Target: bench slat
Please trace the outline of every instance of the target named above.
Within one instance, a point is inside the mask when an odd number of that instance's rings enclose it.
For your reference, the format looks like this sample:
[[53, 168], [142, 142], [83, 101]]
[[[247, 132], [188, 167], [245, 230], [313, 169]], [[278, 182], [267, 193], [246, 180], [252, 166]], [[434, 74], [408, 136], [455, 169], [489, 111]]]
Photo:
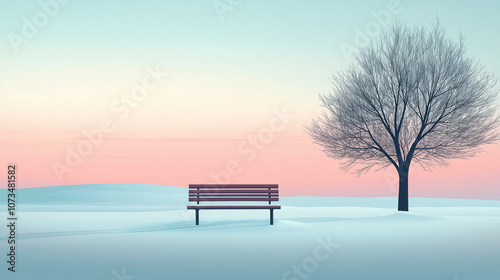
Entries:
[[222, 193], [220, 194], [229, 193], [276, 193], [276, 194], [280, 191], [276, 190], [235, 190], [225, 189], [221, 189], [219, 190], [189, 190], [190, 195], [191, 194], [198, 193], [208, 193], [206, 194], [213, 193], [211, 194], [218, 193]]
[[189, 201], [232, 201], [279, 201], [279, 198], [198, 198], [189, 198]]
[[279, 197], [279, 195], [277, 194], [189, 194], [189, 197]]
[[189, 187], [190, 189], [195, 188], [245, 188], [278, 188], [278, 184], [235, 184], [227, 185], [207, 184], [190, 184]]

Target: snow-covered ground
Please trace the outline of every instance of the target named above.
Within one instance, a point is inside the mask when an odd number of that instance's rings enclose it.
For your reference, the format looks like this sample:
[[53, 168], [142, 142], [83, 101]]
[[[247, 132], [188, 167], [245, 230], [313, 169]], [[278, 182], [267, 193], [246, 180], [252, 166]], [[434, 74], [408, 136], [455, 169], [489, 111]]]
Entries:
[[[414, 279], [459, 280], [500, 279], [500, 201], [463, 200], [414, 198], [410, 200], [410, 213], [399, 213], [394, 210], [396, 198], [291, 197], [281, 197], [282, 210], [275, 210], [275, 225], [269, 226], [269, 210], [213, 210], [200, 212], [200, 226], [194, 226], [194, 211], [187, 211], [187, 189], [167, 186], [135, 185], [87, 185], [18, 190], [17, 237], [17, 261], [15, 274], [7, 270], [7, 226], [0, 226], [0, 279], [46, 280], [109, 279], [123, 280], [184, 279], [357, 279], [410, 280]], [[6, 190], [0, 190], [0, 222], [7, 224]]]

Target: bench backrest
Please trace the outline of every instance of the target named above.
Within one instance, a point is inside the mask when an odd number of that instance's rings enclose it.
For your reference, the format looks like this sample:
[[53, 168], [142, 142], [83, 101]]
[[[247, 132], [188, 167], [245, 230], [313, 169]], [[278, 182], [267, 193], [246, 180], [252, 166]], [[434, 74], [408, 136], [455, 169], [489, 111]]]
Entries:
[[279, 201], [278, 184], [230, 184], [226, 185], [208, 184], [189, 184], [189, 201], [196, 201], [198, 205], [200, 201], [268, 201], [270, 205], [272, 201]]

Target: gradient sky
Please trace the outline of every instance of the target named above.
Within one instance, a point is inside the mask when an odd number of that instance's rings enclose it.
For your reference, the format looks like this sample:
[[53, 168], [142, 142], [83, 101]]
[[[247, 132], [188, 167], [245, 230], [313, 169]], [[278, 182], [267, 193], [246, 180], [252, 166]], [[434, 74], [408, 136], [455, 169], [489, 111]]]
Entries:
[[[379, 34], [378, 28], [386, 26], [398, 19], [404, 23], [429, 26], [438, 16], [448, 35], [457, 39], [461, 32], [467, 40], [468, 55], [481, 61], [489, 72], [500, 70], [499, 1], [223, 1], [60, 1], [69, 3], [53, 5], [55, 0], [36, 1], [0, 1], [0, 128], [2, 133], [0, 150], [2, 165], [14, 163], [18, 165], [19, 187], [29, 187], [97, 183], [138, 183], [185, 186], [191, 183], [213, 183], [227, 178], [232, 183], [279, 183], [282, 195], [387, 196], [397, 196], [397, 178], [393, 169], [370, 173], [359, 177], [338, 170], [339, 162], [326, 157], [305, 133], [303, 127], [320, 114], [318, 94], [330, 91], [330, 75], [345, 68], [350, 60], [342, 48], [360, 46], [360, 30], [372, 38]], [[499, 145], [484, 146], [486, 152], [472, 159], [452, 161], [448, 168], [438, 168], [429, 173], [414, 166], [410, 176], [410, 196], [500, 199]], [[87, 139], [83, 131], [95, 131], [103, 120], [112, 122], [113, 131], [104, 133], [103, 140], [59, 179], [53, 166], [67, 165], [68, 148], [73, 150]], [[136, 87], [141, 85], [152, 68], [170, 74], [131, 109], [127, 116], [117, 110]], [[295, 117], [283, 121], [276, 118], [276, 111], [284, 111]], [[1, 172], [1, 188], [6, 186], [6, 172]], [[265, 142], [250, 143], [261, 134]], [[44, 18], [45, 10], [52, 14]], [[35, 22], [35, 30], [28, 27]]]

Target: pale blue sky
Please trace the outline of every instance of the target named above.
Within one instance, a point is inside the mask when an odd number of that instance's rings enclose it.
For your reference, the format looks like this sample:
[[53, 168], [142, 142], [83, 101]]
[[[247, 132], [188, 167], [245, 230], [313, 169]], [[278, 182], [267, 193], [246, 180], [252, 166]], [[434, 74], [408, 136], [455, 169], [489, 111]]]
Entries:
[[[212, 0], [186, 1], [84, 1], [74, 0], [60, 7], [60, 11], [25, 45], [21, 45], [19, 54], [14, 53], [8, 38], [10, 32], [21, 33], [23, 16], [29, 19], [41, 8], [38, 1], [1, 1], [0, 8], [0, 53], [3, 64], [2, 68], [26, 63], [33, 66], [39, 63], [45, 67], [55, 66], [59, 63], [79, 64], [128, 65], [163, 62], [175, 67], [213, 68], [218, 71], [244, 74], [258, 70], [258, 64], [266, 71], [265, 65], [289, 64], [294, 71], [294, 64], [300, 66], [302, 75], [324, 81], [326, 76], [344, 66], [345, 59], [340, 49], [342, 43], [353, 43], [356, 28], [364, 28], [373, 18], [370, 12], [384, 10], [390, 1], [243, 1], [231, 11], [224, 14], [224, 20], [220, 21]], [[422, 1], [400, 0], [402, 12], [392, 17], [411, 24], [427, 24], [439, 16], [449, 34], [456, 37], [461, 31], [468, 40], [469, 54], [483, 61], [489, 69], [499, 68], [499, 59], [496, 53], [500, 44], [498, 11], [500, 11], [500, 1]], [[220, 0], [223, 4], [228, 0]]]
[[[20, 44], [16, 53], [9, 38], [13, 33], [21, 36], [25, 18], [33, 23], [33, 16], [44, 11], [40, 3], [54, 3], [55, 0], [27, 1], [0, 1], [0, 91], [4, 94], [29, 94], [33, 88], [20, 89], [19, 80], [29, 80], [32, 87], [37, 88], [36, 80], [59, 81], [83, 90], [75, 95], [109, 92], [110, 96], [136, 82], [126, 77], [137, 77], [146, 66], [161, 65], [184, 84], [203, 84], [203, 80], [211, 81], [205, 85], [217, 92], [216, 85], [230, 84], [253, 91], [255, 95], [284, 95], [300, 101], [307, 117], [318, 108], [317, 93], [328, 91], [331, 86], [329, 80], [332, 74], [345, 68], [348, 61], [341, 48], [342, 44], [356, 46], [355, 38], [359, 29], [364, 31], [376, 21], [372, 12], [388, 11], [393, 2], [401, 11], [390, 16], [389, 25], [397, 19], [408, 24], [429, 25], [439, 16], [443, 26], [451, 37], [458, 38], [460, 31], [467, 39], [468, 55], [481, 61], [490, 72], [500, 69], [500, 36], [499, 1], [414, 1], [410, 0], [354, 1], [243, 1], [224, 14], [222, 21], [213, 4], [239, 2], [235, 0], [161, 1], [71, 1], [58, 7], [59, 11], [24, 44]], [[50, 88], [45, 87], [39, 92], [49, 92]]]

